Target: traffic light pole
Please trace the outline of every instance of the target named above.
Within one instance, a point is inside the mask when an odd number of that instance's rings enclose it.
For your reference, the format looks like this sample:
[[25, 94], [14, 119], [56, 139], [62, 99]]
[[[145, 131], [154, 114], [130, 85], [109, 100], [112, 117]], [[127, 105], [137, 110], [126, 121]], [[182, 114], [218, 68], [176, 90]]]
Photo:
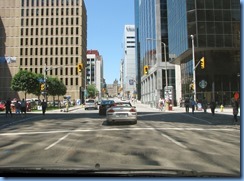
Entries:
[[44, 97], [45, 101], [47, 101], [46, 97], [47, 99], [46, 85], [47, 85], [46, 82], [47, 77], [46, 79], [47, 66], [45, 62], [44, 73]]
[[62, 66], [54, 67], [55, 68], [51, 68], [53, 67], [47, 68], [47, 66], [45, 62], [44, 69], [44, 98], [47, 102], [47, 71], [49, 71], [55, 69], [62, 68]]
[[193, 90], [194, 98], [193, 96], [195, 102], [196, 100], [196, 81], [195, 68], [196, 70], [195, 63], [195, 54], [194, 39], [194, 35], [191, 35], [192, 43], [192, 52], [193, 66], [193, 78], [194, 92]]

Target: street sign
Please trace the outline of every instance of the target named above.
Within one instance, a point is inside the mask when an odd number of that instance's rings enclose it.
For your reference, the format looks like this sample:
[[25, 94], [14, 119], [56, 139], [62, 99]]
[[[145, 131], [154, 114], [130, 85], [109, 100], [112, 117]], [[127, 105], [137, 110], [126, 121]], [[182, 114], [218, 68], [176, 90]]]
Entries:
[[207, 82], [205, 80], [201, 80], [199, 83], [199, 85], [202, 89], [206, 88], [207, 84]]
[[129, 85], [134, 85], [134, 80], [132, 79], [129, 80]]
[[39, 83], [44, 83], [44, 79], [42, 78], [40, 78], [38, 79]]

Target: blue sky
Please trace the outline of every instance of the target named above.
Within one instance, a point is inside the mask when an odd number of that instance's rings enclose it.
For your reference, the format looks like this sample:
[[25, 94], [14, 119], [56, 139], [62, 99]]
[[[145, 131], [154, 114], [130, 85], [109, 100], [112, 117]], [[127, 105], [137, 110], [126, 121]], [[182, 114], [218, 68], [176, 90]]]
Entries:
[[98, 50], [103, 57], [104, 63], [104, 76], [107, 84], [111, 84], [115, 79], [119, 80], [120, 62], [123, 57], [122, 44], [123, 40], [124, 26], [127, 24], [134, 24], [134, 0], [85, 0], [86, 7], [87, 11], [87, 50]]

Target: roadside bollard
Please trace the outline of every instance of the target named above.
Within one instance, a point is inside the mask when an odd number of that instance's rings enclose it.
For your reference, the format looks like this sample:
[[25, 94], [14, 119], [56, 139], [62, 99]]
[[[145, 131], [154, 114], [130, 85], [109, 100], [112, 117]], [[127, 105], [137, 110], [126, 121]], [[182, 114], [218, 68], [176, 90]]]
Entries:
[[222, 113], [223, 111], [223, 109], [224, 107], [221, 103], [220, 110]]

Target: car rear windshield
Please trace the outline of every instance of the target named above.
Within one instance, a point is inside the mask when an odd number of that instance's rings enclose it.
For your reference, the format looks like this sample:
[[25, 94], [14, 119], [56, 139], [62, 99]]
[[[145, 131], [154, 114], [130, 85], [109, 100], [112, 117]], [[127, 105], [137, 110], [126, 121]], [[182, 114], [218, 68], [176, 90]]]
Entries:
[[101, 104], [106, 104], [104, 105], [112, 104], [115, 102], [113, 101], [102, 101]]
[[86, 103], [94, 103], [96, 101], [92, 100], [87, 100]]

